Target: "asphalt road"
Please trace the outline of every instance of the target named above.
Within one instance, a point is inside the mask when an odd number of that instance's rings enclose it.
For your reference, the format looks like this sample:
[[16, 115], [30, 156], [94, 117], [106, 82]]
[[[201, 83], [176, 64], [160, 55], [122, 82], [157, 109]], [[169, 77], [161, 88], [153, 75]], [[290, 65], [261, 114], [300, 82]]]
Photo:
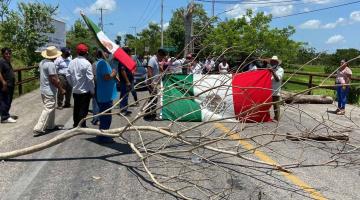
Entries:
[[[178, 189], [189, 197], [199, 199], [322, 199], [360, 199], [360, 187], [358, 183], [360, 172], [359, 150], [355, 149], [360, 145], [360, 110], [355, 107], [348, 107], [352, 112], [339, 117], [326, 110], [336, 108], [332, 105], [287, 105], [280, 123], [248, 124], [241, 123], [233, 124], [211, 123], [191, 130], [186, 135], [190, 141], [196, 142], [196, 136], [201, 135], [208, 138], [229, 135], [229, 130], [233, 131], [229, 139], [220, 141], [213, 146], [227, 150], [238, 150], [244, 157], [268, 163], [274, 162], [287, 168], [291, 173], [286, 173], [267, 166], [252, 162], [249, 160], [205, 150], [193, 151], [204, 159], [199, 159], [188, 152], [175, 153], [163, 155], [151, 155], [147, 162], [148, 168], [167, 186]], [[156, 199], [178, 199], [175, 195], [167, 192], [153, 184], [137, 156], [128, 145], [118, 139], [112, 144], [100, 144], [91, 136], [78, 136], [58, 145], [36, 153], [0, 162], [0, 200], [17, 199]], [[19, 116], [19, 122], [15, 124], [0, 124], [0, 153], [41, 143], [63, 132], [58, 131], [39, 137], [32, 137], [32, 130], [41, 111], [41, 106], [38, 90], [16, 99], [12, 109], [13, 113]], [[349, 143], [340, 142], [288, 141], [283, 135], [287, 133], [296, 134], [302, 132], [309, 132], [319, 134], [338, 134], [333, 131], [345, 132], [350, 138]], [[148, 149], [163, 148], [163, 150], [182, 150], [190, 148], [170, 138], [163, 138], [154, 133], [146, 132], [141, 133], [143, 141], [157, 140], [145, 145]], [[57, 111], [57, 124], [63, 124], [68, 128], [72, 126], [71, 109]], [[171, 131], [176, 132], [193, 126], [198, 123], [179, 123], [171, 126]], [[163, 127], [170, 125], [167, 121], [145, 122], [140, 120], [135, 124]], [[130, 131], [125, 134], [125, 138], [134, 143], [140, 142], [138, 133]], [[125, 124], [125, 120], [119, 117], [114, 117], [112, 128], [120, 127]], [[252, 136], [252, 140], [238, 140]], [[134, 117], [137, 108], [132, 108]], [[324, 163], [336, 158], [333, 162]], [[139, 96], [147, 94], [143, 91]], [[253, 147], [257, 148], [254, 152]]]

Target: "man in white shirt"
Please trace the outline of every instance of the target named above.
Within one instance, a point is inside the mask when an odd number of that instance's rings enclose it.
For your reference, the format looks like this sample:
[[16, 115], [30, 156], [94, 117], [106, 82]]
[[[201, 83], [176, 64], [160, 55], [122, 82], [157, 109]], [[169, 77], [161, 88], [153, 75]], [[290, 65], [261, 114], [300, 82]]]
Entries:
[[272, 93], [272, 97], [274, 113], [274, 119], [278, 121], [280, 118], [280, 102], [279, 102], [281, 99], [280, 93], [281, 91], [282, 79], [284, 75], [284, 69], [280, 66], [281, 62], [281, 60], [279, 60], [277, 56], [273, 56], [270, 60], [270, 68], [269, 66], [270, 71], [272, 74], [272, 88], [273, 92]]
[[[88, 47], [84, 44], [79, 44], [76, 49], [78, 56], [70, 62], [69, 67], [69, 75], [68, 79], [72, 87], [74, 102], [73, 119], [74, 123], [73, 126], [76, 127], [78, 126], [80, 121], [87, 116], [89, 107], [90, 101], [92, 97], [95, 93], [94, 91], [95, 87], [94, 80], [94, 76], [91, 63], [84, 57], [88, 54]], [[86, 122], [85, 121], [79, 126], [86, 127]]]
[[151, 96], [147, 104], [149, 104], [146, 108], [146, 115], [144, 116], [144, 120], [148, 121], [152, 121], [156, 119], [156, 108], [158, 99], [157, 95], [158, 92], [157, 87], [161, 80], [160, 73], [160, 68], [159, 61], [161, 61], [166, 55], [166, 51], [162, 49], [159, 49], [156, 55], [152, 56], [148, 62], [147, 67], [147, 83], [149, 92]]
[[[58, 94], [57, 99], [58, 109], [67, 108], [71, 107], [70, 100], [71, 100], [72, 88], [68, 81], [66, 77], [67, 77], [69, 73], [69, 69], [68, 66], [71, 60], [70, 54], [71, 55], [70, 49], [64, 47], [62, 48], [61, 49], [62, 55], [57, 58], [54, 62], [56, 66], [57, 73], [62, 86], [65, 90], [66, 91], [65, 95], [59, 94], [61, 93]], [[63, 105], [64, 97], [65, 96], [65, 102]]]

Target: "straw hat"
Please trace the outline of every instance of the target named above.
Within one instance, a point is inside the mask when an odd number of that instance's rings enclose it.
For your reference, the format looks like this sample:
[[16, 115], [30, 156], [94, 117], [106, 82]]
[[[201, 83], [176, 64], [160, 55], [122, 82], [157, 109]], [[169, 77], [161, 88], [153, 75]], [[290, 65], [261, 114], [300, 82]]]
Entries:
[[273, 57], [269, 60], [273, 60], [278, 62], [278, 64], [281, 64], [283, 62], [277, 57], [279, 56], [271, 56]]
[[44, 51], [41, 52], [42, 57], [49, 59], [54, 59], [62, 55], [62, 52], [58, 50], [55, 46], [51, 46], [47, 47]]

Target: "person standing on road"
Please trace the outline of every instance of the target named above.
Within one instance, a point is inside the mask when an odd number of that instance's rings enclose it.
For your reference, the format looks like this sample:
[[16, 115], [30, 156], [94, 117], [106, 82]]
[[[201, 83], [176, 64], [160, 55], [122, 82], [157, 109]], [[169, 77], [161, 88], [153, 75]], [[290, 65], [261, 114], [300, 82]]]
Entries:
[[281, 60], [279, 60], [277, 56], [273, 56], [270, 60], [269, 65], [270, 65], [269, 69], [272, 74], [271, 81], [272, 79], [272, 97], [274, 113], [274, 119], [277, 121], [279, 121], [280, 117], [280, 103], [281, 97], [280, 93], [281, 91], [282, 79], [284, 75], [284, 69], [280, 66], [281, 64]]
[[61, 83], [59, 79], [56, 71], [56, 67], [54, 61], [58, 57], [63, 53], [53, 46], [51, 46], [46, 48], [46, 50], [42, 51], [41, 54], [44, 59], [40, 62], [39, 66], [40, 74], [40, 89], [43, 105], [44, 103], [44, 108], [38, 121], [33, 130], [34, 136], [37, 136], [41, 134], [44, 134], [46, 130], [53, 130], [57, 128], [55, 125], [55, 116], [56, 100], [57, 88], [61, 94], [64, 95], [66, 91], [61, 87]]
[[[134, 81], [134, 77], [131, 71], [121, 63], [119, 62], [118, 68], [119, 72], [120, 84], [120, 100], [121, 98], [120, 105], [120, 112], [124, 114], [124, 116], [129, 116], [132, 112], [128, 110], [128, 102], [129, 92], [131, 92], [132, 88], [132, 82]], [[123, 49], [130, 57], [131, 53], [131, 49], [128, 47], [123, 47]]]
[[145, 111], [146, 115], [144, 116], [144, 120], [148, 121], [152, 121], [156, 119], [156, 109], [158, 98], [158, 92], [157, 87], [161, 80], [160, 77], [160, 70], [159, 61], [162, 61], [163, 59], [166, 55], [166, 51], [162, 49], [159, 49], [156, 55], [152, 56], [149, 61], [147, 67], [147, 82], [148, 90], [150, 94], [150, 97], [145, 107]]
[[[113, 106], [113, 100], [117, 98], [116, 79], [117, 72], [116, 69], [112, 69], [108, 62], [105, 60], [107, 56], [102, 50], [97, 50], [97, 56], [98, 60], [96, 64], [96, 76], [97, 78], [96, 97], [99, 108], [99, 113], [103, 112], [108, 109], [107, 113], [111, 113], [111, 110], [109, 110]], [[112, 120], [112, 115], [99, 115], [100, 123], [99, 130], [106, 130], [110, 128]], [[97, 136], [99, 142], [113, 142], [112, 138], [101, 136]]]
[[[69, 79], [73, 89], [74, 106], [73, 113], [73, 120], [74, 122], [73, 127], [77, 127], [80, 121], [87, 116], [89, 107], [90, 101], [95, 92], [94, 76], [91, 63], [85, 57], [88, 53], [88, 48], [85, 44], [81, 44], [77, 45], [76, 49], [78, 56], [70, 62], [69, 67]], [[86, 127], [86, 120], [79, 126]]]
[[[61, 48], [62, 55], [57, 58], [54, 62], [56, 66], [57, 73], [60, 80], [62, 86], [65, 90], [66, 91], [65, 95], [64, 95], [60, 93], [58, 93], [57, 99], [58, 109], [67, 108], [71, 107], [70, 100], [71, 100], [72, 88], [68, 81], [66, 77], [67, 77], [69, 72], [69, 68], [68, 67], [71, 60], [70, 56], [71, 54], [70, 49], [69, 49], [65, 47]], [[63, 105], [64, 97], [65, 96], [65, 102]]]
[[1, 123], [16, 123], [16, 119], [12, 118], [9, 113], [10, 107], [11, 109], [11, 104], [13, 99], [13, 95], [15, 86], [15, 78], [13, 69], [11, 64], [11, 60], [12, 52], [10, 48], [1, 48], [2, 59], [0, 61], [0, 109]]
[[227, 59], [225, 58], [223, 58], [221, 63], [218, 65], [218, 69], [220, 74], [227, 74], [229, 69], [229, 64], [227, 63]]
[[350, 89], [350, 82], [352, 74], [352, 70], [350, 69], [346, 60], [341, 60], [340, 66], [338, 70], [337, 69], [336, 82], [336, 87], [338, 103], [338, 107], [336, 111], [336, 114], [339, 115], [344, 115], [345, 113], [345, 106], [347, 102], [347, 97], [349, 93]]

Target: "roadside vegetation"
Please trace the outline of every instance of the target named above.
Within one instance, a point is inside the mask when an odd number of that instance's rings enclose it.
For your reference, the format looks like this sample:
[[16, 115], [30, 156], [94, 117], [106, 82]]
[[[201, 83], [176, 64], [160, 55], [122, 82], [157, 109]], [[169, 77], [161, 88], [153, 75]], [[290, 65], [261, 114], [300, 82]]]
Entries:
[[[243, 18], [220, 20], [216, 17], [209, 17], [201, 4], [195, 4], [193, 11], [194, 34], [196, 38], [194, 45], [195, 54], [200, 58], [225, 56], [231, 66], [238, 66], [246, 60], [261, 57], [270, 57], [275, 54], [282, 60], [285, 70], [297, 70], [300, 65], [316, 57], [319, 53], [313, 48], [307, 45], [306, 41], [302, 42], [295, 41], [290, 38], [297, 30], [291, 26], [280, 29], [271, 27], [272, 16], [261, 13], [254, 13], [249, 9]], [[44, 33], [51, 33], [55, 30], [50, 22], [58, 10], [58, 6], [37, 2], [19, 2], [17, 10], [11, 10], [8, 5], [12, 0], [0, 0], [0, 47], [8, 46], [13, 49], [14, 69], [26, 66], [36, 66], [41, 59], [40, 55], [34, 51], [48, 41]], [[114, 41], [120, 45], [126, 45], [136, 49], [139, 55], [153, 55], [160, 46], [161, 25], [151, 22], [147, 27], [135, 35], [131, 34], [115, 37]], [[169, 27], [164, 31], [164, 44], [167, 49], [171, 49], [170, 55], [182, 57], [185, 45], [184, 40], [185, 36], [184, 15], [188, 8], [179, 8], [174, 11], [169, 23]], [[340, 59], [350, 59], [360, 55], [359, 49], [339, 49], [332, 53], [325, 53], [301, 70], [303, 72], [322, 73], [330, 73], [337, 69]], [[77, 19], [67, 33], [67, 44], [75, 53], [75, 46], [81, 41], [90, 47], [89, 58], [92, 59], [94, 50], [99, 47], [95, 38], [81, 19]], [[298, 84], [288, 83], [284, 86], [285, 90], [296, 92], [307, 88]], [[355, 76], [360, 76], [360, 65], [360, 60], [355, 60], [351, 65]], [[334, 96], [334, 91], [325, 89], [315, 89], [313, 94]], [[296, 75], [290, 80], [308, 83], [308, 76], [302, 75]], [[30, 91], [38, 87], [37, 81], [24, 85], [23, 91]], [[33, 70], [28, 72], [23, 72], [23, 78], [30, 77], [38, 73]], [[313, 84], [319, 84], [323, 78], [313, 77]], [[333, 84], [333, 80], [329, 79], [326, 84]]]

